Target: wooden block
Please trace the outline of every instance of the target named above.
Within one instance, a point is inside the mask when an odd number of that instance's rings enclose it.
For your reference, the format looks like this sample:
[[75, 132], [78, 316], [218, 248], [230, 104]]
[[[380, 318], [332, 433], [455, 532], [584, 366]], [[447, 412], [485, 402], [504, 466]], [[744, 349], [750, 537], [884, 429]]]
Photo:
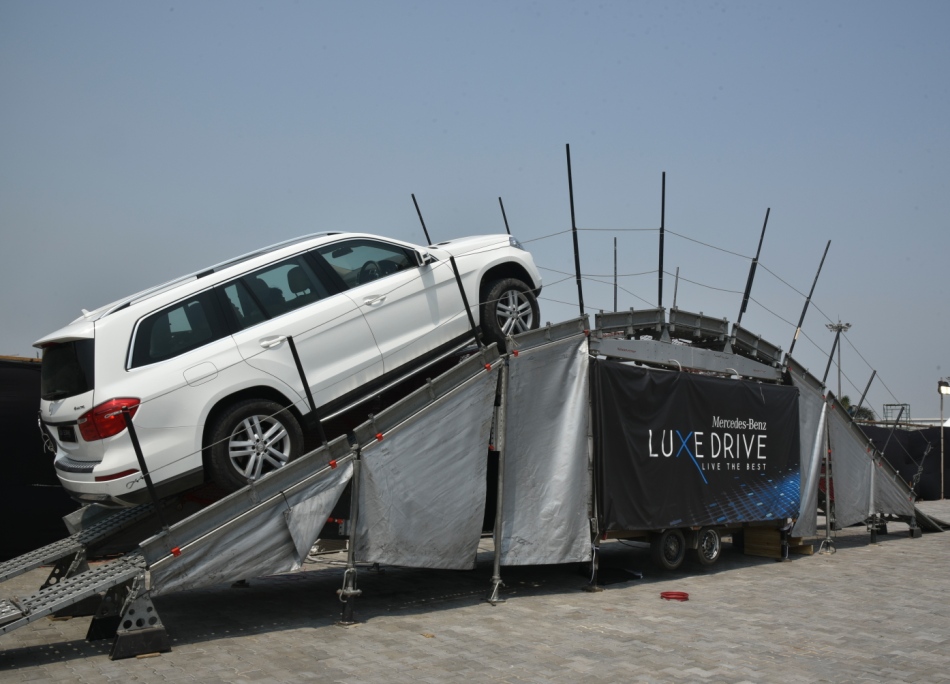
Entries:
[[774, 528], [758, 527], [749, 527], [744, 530], [745, 545], [744, 546], [744, 553], [748, 555], [771, 558], [782, 558], [781, 538], [781, 534], [779, 530]]
[[804, 545], [791, 546], [789, 550], [791, 554], [792, 553], [803, 555], [814, 555], [814, 544], [802, 544]]

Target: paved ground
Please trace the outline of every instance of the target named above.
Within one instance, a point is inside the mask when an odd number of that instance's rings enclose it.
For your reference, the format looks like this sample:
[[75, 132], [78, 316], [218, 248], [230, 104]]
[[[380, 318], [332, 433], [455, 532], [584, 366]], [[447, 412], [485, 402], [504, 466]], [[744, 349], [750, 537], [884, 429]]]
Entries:
[[[480, 555], [479, 568], [471, 572], [438, 572], [387, 568], [381, 573], [360, 569], [359, 625], [339, 627], [340, 606], [334, 594], [343, 579], [338, 557], [327, 557], [299, 573], [252, 581], [250, 589], [214, 588], [158, 598], [155, 603], [172, 639], [173, 651], [161, 656], [112, 662], [108, 658], [109, 645], [84, 641], [89, 618], [38, 622], [0, 638], [0, 682], [68, 681], [333, 682], [670, 682], [950, 681], [950, 532], [908, 539], [905, 525], [891, 524], [891, 533], [872, 546], [863, 527], [839, 532], [835, 555], [798, 556], [786, 563], [750, 558], [727, 549], [720, 563], [707, 571], [694, 566], [669, 574], [652, 570], [646, 550], [613, 543], [604, 546], [605, 580], [612, 581], [601, 594], [580, 591], [587, 581], [571, 567], [504, 569], [506, 603], [493, 607], [482, 601], [491, 573], [490, 551]], [[32, 594], [46, 576], [38, 570], [0, 585], [0, 596]], [[928, 513], [950, 521], [950, 501], [924, 504]], [[661, 601], [659, 593], [670, 590], [689, 592], [688, 603]], [[643, 570], [644, 579], [636, 579], [626, 570]]]

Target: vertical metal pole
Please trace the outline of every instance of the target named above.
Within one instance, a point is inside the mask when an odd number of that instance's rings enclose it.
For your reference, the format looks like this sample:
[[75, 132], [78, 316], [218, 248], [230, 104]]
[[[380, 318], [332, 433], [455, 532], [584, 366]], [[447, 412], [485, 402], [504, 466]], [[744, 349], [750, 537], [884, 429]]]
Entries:
[[511, 234], [505, 211], [501, 196], [498, 199], [501, 210], [503, 217], [507, 234], [510, 236]]
[[829, 240], [826, 245], [819, 267], [802, 311], [793, 340], [790, 346], [788, 353], [789, 357], [791, 355], [800, 333], [805, 316], [808, 308], [819, 276], [824, 262], [831, 244], [831, 240]]
[[504, 482], [506, 442], [506, 419], [509, 367], [510, 357], [507, 357], [501, 369], [500, 382], [500, 403], [497, 410], [495, 445], [498, 455], [498, 473], [496, 511], [494, 526], [494, 554], [493, 575], [491, 581], [491, 586], [487, 600], [493, 605], [506, 600], [500, 597], [500, 590], [503, 584], [500, 574], [501, 540], [503, 516]]
[[826, 420], [826, 435], [825, 466], [825, 501], [826, 535], [819, 547], [819, 553], [824, 554], [835, 553], [834, 541], [831, 536], [831, 508], [830, 491], [831, 449], [830, 430], [827, 425], [827, 417]]
[[[837, 353], [838, 351], [837, 386], [837, 395], [839, 398], [842, 396], [841, 389], [841, 346], [839, 343]], [[840, 335], [840, 330], [837, 334]]]
[[306, 397], [310, 408], [310, 419], [316, 428], [318, 437], [324, 447], [328, 442], [322, 422], [317, 414], [315, 401], [293, 338], [290, 334], [287, 339], [298, 373], [304, 388]]
[[674, 292], [672, 308], [675, 309], [676, 307], [678, 289], [679, 271], [679, 267], [677, 267], [675, 273], [674, 288]]
[[572, 228], [576, 281], [578, 292], [578, 299], [580, 315], [582, 318], [585, 314], [585, 311], [582, 288], [578, 238], [577, 231], [575, 214], [573, 190], [571, 161], [569, 143], [566, 147], [570, 207]]
[[[827, 376], [830, 370], [830, 366], [834, 357], [835, 350], [839, 341], [840, 331], [841, 330], [837, 331], [834, 339], [833, 346], [829, 354], [828, 360], [826, 366], [822, 379], [822, 385], [826, 385]], [[840, 386], [839, 388], [839, 395], [840, 393]], [[838, 398], [840, 399], [840, 395]]]
[[617, 262], [617, 238], [615, 236], [613, 242], [614, 253], [613, 251], [614, 263], [614, 273], [613, 288], [614, 292], [613, 307], [613, 311], [617, 313], [618, 307], [618, 285]]
[[427, 245], [431, 245], [432, 243], [422, 216], [421, 211], [417, 202], [414, 194], [411, 194], [412, 199], [425, 235]]
[[663, 288], [664, 266], [664, 251], [665, 229], [665, 201], [666, 175], [665, 170], [662, 174], [661, 201], [661, 219], [659, 237], [659, 255], [658, 278], [658, 308], [662, 308], [663, 304]]
[[768, 207], [766, 213], [761, 233], [756, 255], [751, 264], [746, 286], [739, 314], [736, 322], [736, 326], [740, 325], [742, 317], [746, 310], [756, 270], [760, 255], [770, 211]]
[[168, 532], [169, 526], [160, 505], [160, 501], [148, 470], [132, 419], [131, 412], [127, 406], [123, 406], [120, 410], [125, 421], [139, 466], [145, 481], [147, 490], [151, 499], [164, 531]]
[[355, 624], [354, 615], [355, 598], [363, 593], [357, 587], [357, 572], [355, 560], [355, 535], [359, 512], [359, 490], [361, 467], [360, 453], [357, 449], [357, 457], [355, 461], [352, 479], [347, 559], [346, 569], [344, 574], [343, 587], [337, 592], [343, 605], [340, 625], [350, 625]]
[[945, 496], [944, 487], [944, 479], [945, 475], [944, 470], [944, 458], [945, 454], [944, 449], [944, 415], [943, 406], [944, 396], [942, 392], [940, 395], [940, 420], [941, 424], [940, 428], [941, 448], [940, 460], [941, 500], [944, 500]]
[[473, 338], [480, 348], [484, 347], [479, 330], [476, 324], [465, 292], [460, 274], [454, 256], [450, 256], [449, 258], [460, 293], [465, 310], [467, 314], [472, 332]]

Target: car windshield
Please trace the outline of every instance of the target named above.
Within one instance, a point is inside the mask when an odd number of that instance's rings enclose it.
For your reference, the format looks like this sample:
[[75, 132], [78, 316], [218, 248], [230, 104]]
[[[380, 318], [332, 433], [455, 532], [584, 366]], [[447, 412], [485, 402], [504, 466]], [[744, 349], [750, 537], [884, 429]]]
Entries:
[[88, 339], [53, 344], [44, 349], [41, 371], [41, 399], [52, 401], [85, 393], [93, 389], [94, 375], [94, 340]]

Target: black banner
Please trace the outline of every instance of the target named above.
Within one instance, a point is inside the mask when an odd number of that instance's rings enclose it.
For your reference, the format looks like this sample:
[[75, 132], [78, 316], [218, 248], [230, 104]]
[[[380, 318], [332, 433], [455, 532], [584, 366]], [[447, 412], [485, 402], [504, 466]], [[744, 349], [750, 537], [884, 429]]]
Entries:
[[598, 512], [602, 530], [644, 530], [782, 519], [798, 516], [800, 495], [798, 413], [798, 389], [791, 387], [703, 376], [682, 372], [665, 372], [598, 360], [591, 363], [594, 444], [598, 483]]

